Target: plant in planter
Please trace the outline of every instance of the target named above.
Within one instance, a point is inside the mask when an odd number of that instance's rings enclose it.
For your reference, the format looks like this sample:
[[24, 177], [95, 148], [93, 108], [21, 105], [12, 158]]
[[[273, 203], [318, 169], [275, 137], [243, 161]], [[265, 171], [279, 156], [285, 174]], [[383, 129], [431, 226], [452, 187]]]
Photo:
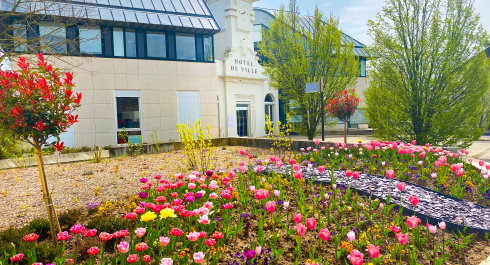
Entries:
[[344, 122], [344, 143], [347, 143], [347, 122], [350, 117], [354, 114], [357, 107], [359, 103], [359, 99], [356, 94], [354, 90], [350, 91], [346, 90], [343, 90], [334, 94], [334, 98], [328, 101], [330, 102], [325, 106], [328, 112], [331, 117], [335, 117]]
[[58, 142], [52, 146], [60, 153], [64, 144], [59, 142], [59, 135], [72, 125], [77, 122], [78, 115], [73, 115], [74, 111], [79, 108], [82, 94], [73, 92], [72, 73], [63, 73], [46, 62], [42, 54], [38, 54], [37, 66], [31, 67], [25, 57], [19, 57], [18, 64], [20, 71], [10, 71], [0, 72], [0, 121], [12, 130], [15, 137], [32, 145], [34, 149], [42, 184], [44, 200], [47, 208], [53, 242], [56, 243], [55, 224], [60, 231], [52, 199], [48, 188], [43, 159], [42, 148], [50, 136], [58, 137]]

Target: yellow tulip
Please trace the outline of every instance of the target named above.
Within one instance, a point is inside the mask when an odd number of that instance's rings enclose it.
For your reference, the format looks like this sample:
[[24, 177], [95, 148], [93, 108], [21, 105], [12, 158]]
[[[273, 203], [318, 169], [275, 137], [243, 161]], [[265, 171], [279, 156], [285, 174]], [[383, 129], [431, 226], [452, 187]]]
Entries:
[[166, 208], [162, 210], [161, 209], [160, 214], [162, 219], [165, 219], [169, 217], [173, 218], [177, 217], [174, 212], [174, 210], [169, 208]]
[[152, 221], [157, 217], [155, 213], [151, 211], [152, 212], [147, 212], [141, 216], [141, 221], [145, 222]]

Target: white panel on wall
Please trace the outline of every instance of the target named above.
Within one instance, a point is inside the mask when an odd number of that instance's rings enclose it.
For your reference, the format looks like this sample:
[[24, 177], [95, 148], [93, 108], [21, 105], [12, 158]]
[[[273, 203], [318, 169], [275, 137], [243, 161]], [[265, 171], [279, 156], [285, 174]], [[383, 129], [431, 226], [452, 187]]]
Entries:
[[[61, 140], [59, 141], [64, 143], [64, 146], [70, 147], [74, 147], [75, 146], [74, 133], [74, 125], [70, 126], [72, 127], [67, 128], [67, 132], [64, 132], [59, 135], [60, 139]], [[53, 142], [57, 142], [57, 138], [52, 136], [47, 139], [46, 144], [49, 145]]]
[[178, 95], [177, 94], [178, 112], [178, 124], [184, 123], [188, 124], [189, 122], [193, 124], [202, 117], [201, 116], [200, 91], [177, 91]]

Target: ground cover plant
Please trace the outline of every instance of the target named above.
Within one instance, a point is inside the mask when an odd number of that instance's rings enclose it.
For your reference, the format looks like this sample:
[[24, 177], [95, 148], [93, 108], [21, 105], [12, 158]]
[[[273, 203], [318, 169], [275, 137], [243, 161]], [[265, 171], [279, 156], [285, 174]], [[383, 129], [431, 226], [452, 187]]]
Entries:
[[[464, 231], [454, 234], [445, 230], [445, 223], [429, 224], [415, 217], [403, 215], [392, 209], [396, 202], [386, 204], [357, 194], [353, 188], [360, 172], [349, 164], [333, 162], [337, 159], [334, 151], [343, 150], [343, 160], [351, 159], [348, 152], [369, 147], [361, 146], [351, 148], [338, 144], [332, 151], [329, 146], [316, 146], [296, 154], [287, 153], [283, 158], [272, 156], [267, 159], [253, 159], [254, 153], [247, 154], [245, 150], [235, 153], [243, 159], [236, 171], [192, 171], [174, 174], [170, 177], [158, 175], [146, 176], [139, 179], [141, 190], [133, 200], [124, 207], [124, 217], [92, 218], [89, 222], [73, 223], [66, 226], [65, 231], [57, 235], [61, 247], [55, 250], [55, 258], [48, 261], [58, 264], [67, 263], [86, 264], [125, 264], [129, 263], [172, 264], [397, 264], [477, 264], [489, 254], [488, 242]], [[37, 230], [29, 225], [10, 237], [17, 240], [15, 246], [6, 243], [0, 246], [6, 251], [0, 258], [2, 264], [13, 263], [30, 264], [47, 259], [38, 259], [38, 248], [34, 248], [42, 225], [36, 222]], [[328, 171], [336, 167], [352, 168], [353, 184], [346, 186], [333, 184], [316, 185], [303, 178], [300, 170], [302, 166]], [[262, 169], [271, 163], [279, 167], [289, 165], [291, 169], [287, 175], [265, 174]], [[382, 173], [390, 178], [399, 174], [398, 169], [390, 163], [385, 162], [386, 171]], [[110, 202], [102, 205], [90, 205], [100, 211], [110, 211]], [[463, 158], [450, 155], [449, 163]], [[415, 196], [409, 200], [416, 206], [418, 200]], [[331, 150], [336, 158], [328, 159]], [[420, 148], [413, 145], [405, 145], [411, 148]], [[392, 187], [401, 191], [404, 187]]]

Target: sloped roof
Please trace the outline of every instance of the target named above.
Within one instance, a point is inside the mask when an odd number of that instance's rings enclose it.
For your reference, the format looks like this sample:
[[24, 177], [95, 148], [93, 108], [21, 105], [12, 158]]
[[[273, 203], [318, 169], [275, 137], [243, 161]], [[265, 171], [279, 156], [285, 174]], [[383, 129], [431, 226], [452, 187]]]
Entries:
[[[254, 10], [256, 13], [256, 20], [255, 24], [261, 24], [268, 27], [271, 19], [274, 19], [275, 15], [278, 11], [277, 10], [273, 10], [255, 7]], [[342, 33], [342, 42], [344, 43], [345, 41], [354, 43], [354, 52], [356, 56], [365, 57], [369, 57], [369, 55], [364, 51], [365, 45], [353, 38], [343, 32]], [[299, 15], [299, 21], [298, 30], [304, 29], [309, 32], [314, 32], [314, 17], [308, 16]], [[261, 16], [260, 14], [264, 14], [266, 16]]]
[[[220, 28], [210, 11], [204, 0], [65, 0], [49, 2], [44, 0], [39, 2], [35, 1], [26, 2], [16, 10], [20, 13], [33, 12], [37, 12], [41, 15], [49, 15], [65, 17], [73, 17], [100, 20], [110, 22], [127, 22], [155, 26], [180, 27], [187, 28], [189, 32], [193, 29], [201, 31], [218, 32]], [[0, 11], [11, 11], [12, 4], [20, 0], [0, 0]]]

